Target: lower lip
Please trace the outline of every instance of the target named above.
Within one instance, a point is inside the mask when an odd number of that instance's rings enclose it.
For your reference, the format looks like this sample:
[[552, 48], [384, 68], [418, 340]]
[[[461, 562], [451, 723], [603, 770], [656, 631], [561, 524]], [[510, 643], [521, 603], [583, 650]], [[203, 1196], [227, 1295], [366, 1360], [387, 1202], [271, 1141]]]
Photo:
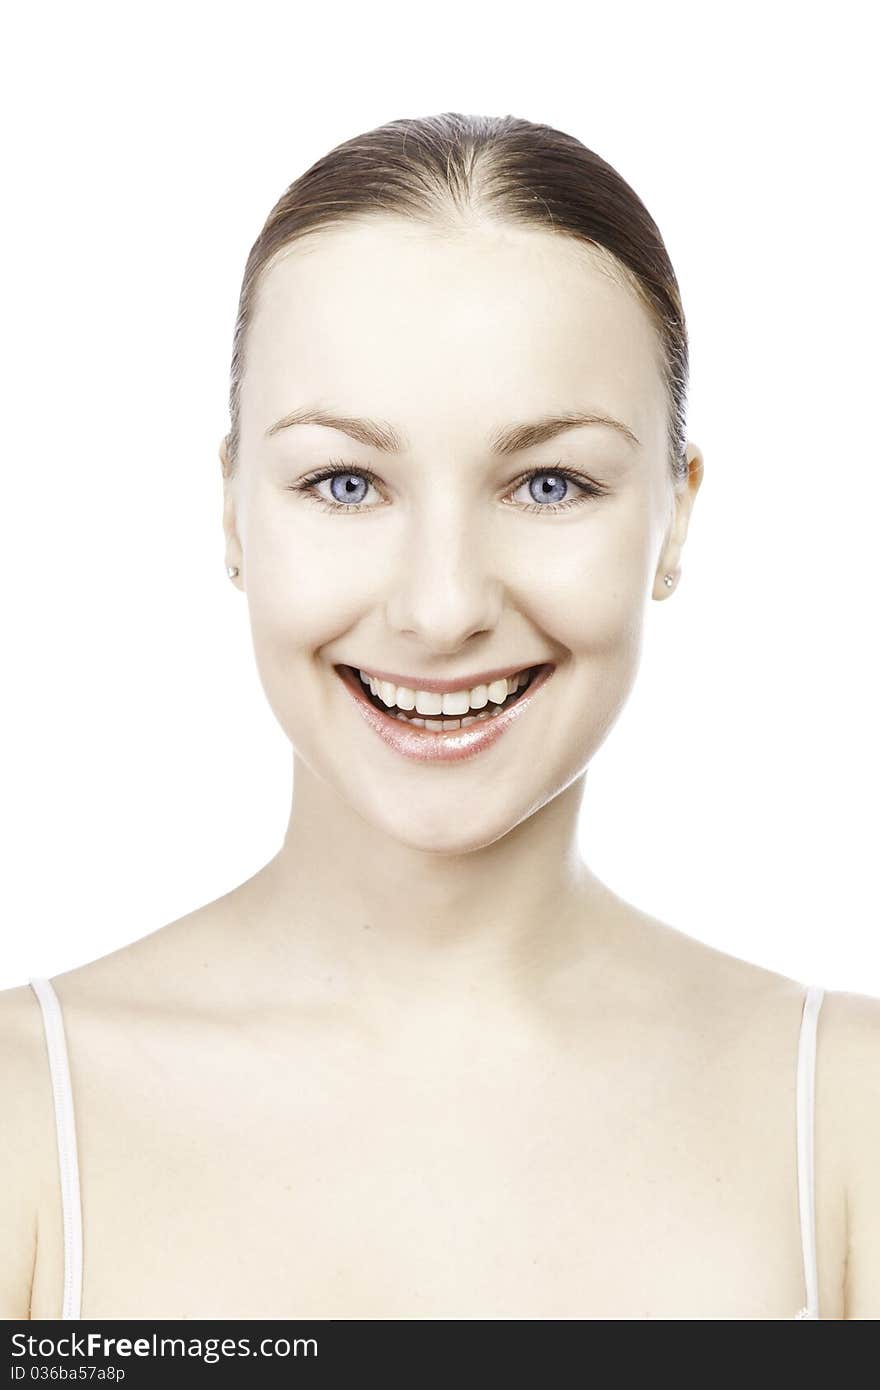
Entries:
[[389, 746], [409, 759], [421, 762], [451, 762], [472, 757], [495, 743], [525, 712], [548, 682], [555, 669], [554, 665], [544, 665], [536, 671], [523, 695], [501, 713], [458, 730], [428, 731], [407, 723], [376, 708], [367, 697], [359, 676], [348, 667], [334, 668], [365, 721]]

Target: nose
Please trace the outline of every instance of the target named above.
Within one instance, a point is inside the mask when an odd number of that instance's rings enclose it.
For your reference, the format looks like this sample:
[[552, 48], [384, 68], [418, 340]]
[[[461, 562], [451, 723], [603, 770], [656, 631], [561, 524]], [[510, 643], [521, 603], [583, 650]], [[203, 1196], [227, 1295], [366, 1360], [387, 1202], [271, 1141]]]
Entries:
[[389, 628], [417, 643], [425, 653], [453, 654], [477, 633], [491, 631], [497, 625], [503, 604], [504, 584], [484, 528], [462, 515], [461, 508], [449, 508], [445, 517], [438, 516], [436, 500], [432, 515], [415, 524], [402, 544], [389, 573], [386, 617]]

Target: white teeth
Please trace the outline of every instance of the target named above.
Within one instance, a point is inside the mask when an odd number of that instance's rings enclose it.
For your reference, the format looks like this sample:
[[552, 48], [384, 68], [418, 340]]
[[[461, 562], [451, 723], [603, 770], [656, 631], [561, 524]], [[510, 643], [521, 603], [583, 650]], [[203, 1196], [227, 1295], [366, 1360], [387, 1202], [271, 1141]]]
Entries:
[[418, 713], [425, 715], [436, 715], [442, 713], [444, 696], [434, 692], [427, 692], [415, 690], [415, 707]]
[[449, 692], [442, 695], [442, 712], [447, 715], [464, 715], [468, 713], [470, 696], [468, 691]]
[[[395, 687], [393, 683], [380, 680], [360, 669], [359, 674], [362, 681], [387, 708], [396, 706], [399, 711], [414, 711], [421, 716], [465, 716], [472, 720], [477, 715], [469, 715], [470, 710], [488, 712], [488, 705], [500, 705], [512, 694], [526, 684], [529, 672], [525, 670], [513, 676], [500, 679], [487, 685], [440, 694], [401, 687]], [[435, 720], [431, 722], [440, 728], [449, 726], [451, 720]], [[409, 722], [421, 725], [423, 721], [411, 718]]]
[[467, 727], [473, 723], [491, 717], [500, 712], [501, 706], [493, 705], [491, 711], [487, 709], [475, 715], [470, 715], [460, 719], [445, 719], [439, 720], [414, 718], [400, 711], [396, 713], [394, 717], [411, 725], [436, 731], [448, 731]]
[[491, 683], [488, 687], [488, 698], [490, 702], [498, 703], [502, 703], [509, 693], [508, 682], [506, 678]]

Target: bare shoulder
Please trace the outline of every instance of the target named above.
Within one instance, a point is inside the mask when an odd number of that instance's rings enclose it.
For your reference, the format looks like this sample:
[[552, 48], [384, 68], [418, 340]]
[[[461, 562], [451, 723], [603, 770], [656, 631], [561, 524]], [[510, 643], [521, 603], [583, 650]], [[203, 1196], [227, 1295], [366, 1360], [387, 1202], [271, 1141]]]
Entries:
[[157, 1017], [171, 1010], [198, 1009], [210, 995], [232, 948], [237, 918], [234, 892], [209, 902], [104, 955], [52, 977], [67, 1022], [75, 1029], [86, 1019], [100, 1015], [108, 1025], [122, 1025], [147, 1011]]
[[[817, 1244], [823, 1317], [875, 1320], [880, 1317], [880, 998], [860, 993], [824, 989], [816, 1026], [814, 1120]], [[768, 1058], [775, 1058], [793, 1078], [791, 1050], [799, 1038], [807, 987], [801, 982], [693, 942], [680, 943], [682, 975], [676, 983], [679, 998], [699, 1000], [690, 1011], [693, 1021], [712, 1018], [707, 1028], [729, 1031], [731, 1020], [745, 1019], [744, 1044], [739, 1053], [750, 1076], [770, 1077]]]
[[54, 1139], [54, 1116], [48, 1058], [39, 1003], [29, 984], [0, 991], [0, 1227], [3, 1258], [0, 1262], [0, 1318], [29, 1318], [31, 1293], [37, 1246], [37, 1217], [41, 1193], [50, 1179], [55, 1158]]
[[790, 1034], [792, 1022], [797, 1020], [805, 993], [805, 983], [767, 967], [732, 954], [694, 936], [614, 895], [613, 921], [617, 927], [616, 958], [621, 964], [621, 976], [649, 1001], [657, 1000], [658, 1012], [685, 1027], [711, 1030], [712, 1024], [725, 1031], [741, 1023], [753, 1029], [766, 1019], [768, 1027], [778, 1026]]
[[818, 1023], [816, 1077], [817, 1108], [824, 1106], [839, 1143], [846, 1187], [847, 1243], [844, 1316], [848, 1319], [880, 1319], [880, 998], [853, 992], [826, 991]]

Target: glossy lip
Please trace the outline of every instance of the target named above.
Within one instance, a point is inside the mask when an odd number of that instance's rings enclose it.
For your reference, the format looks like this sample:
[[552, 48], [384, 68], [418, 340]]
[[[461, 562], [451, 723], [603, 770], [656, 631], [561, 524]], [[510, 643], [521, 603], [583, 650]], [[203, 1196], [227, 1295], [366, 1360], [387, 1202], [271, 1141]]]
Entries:
[[400, 688], [443, 694], [464, 690], [470, 690], [481, 684], [488, 685], [495, 681], [519, 674], [522, 671], [537, 667], [540, 662], [522, 663], [518, 667], [498, 668], [471, 676], [462, 677], [454, 681], [414, 677], [381, 671], [365, 666], [358, 667], [378, 680], [390, 683]]
[[376, 708], [367, 697], [356, 669], [346, 666], [335, 666], [334, 670], [351, 696], [363, 718], [387, 745], [411, 760], [422, 762], [450, 762], [470, 758], [496, 742], [526, 710], [549, 681], [556, 668], [555, 663], [546, 663], [538, 667], [525, 693], [499, 715], [473, 724], [464, 729], [445, 731], [432, 731], [408, 724]]

